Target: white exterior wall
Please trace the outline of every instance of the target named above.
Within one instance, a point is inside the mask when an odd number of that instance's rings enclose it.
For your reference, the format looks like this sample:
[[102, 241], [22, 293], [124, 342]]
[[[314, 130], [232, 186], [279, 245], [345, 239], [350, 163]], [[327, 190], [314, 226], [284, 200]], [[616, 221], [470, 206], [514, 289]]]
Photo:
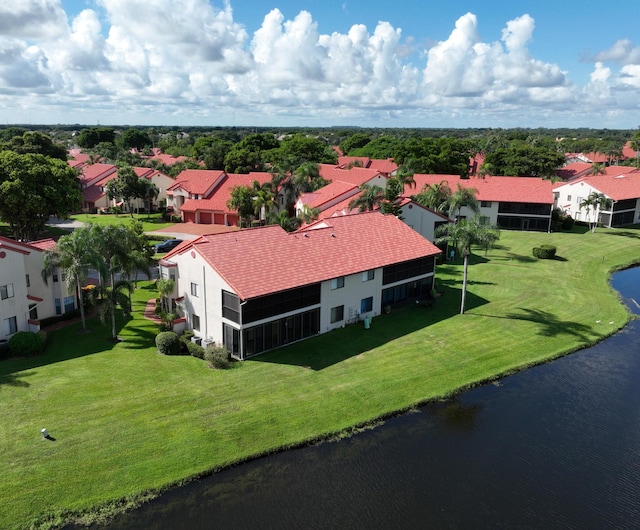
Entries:
[[579, 206], [580, 202], [588, 197], [593, 192], [599, 193], [599, 191], [583, 181], [576, 183], [568, 183], [552, 190], [559, 195], [556, 201], [556, 206], [560, 208], [576, 220], [588, 221], [585, 210], [580, 210]]
[[22, 253], [2, 248], [0, 253], [4, 253], [4, 257], [0, 261], [0, 286], [12, 284], [13, 288], [13, 296], [4, 300], [0, 299], [0, 340], [8, 340], [10, 336], [6, 329], [6, 320], [12, 317], [16, 317], [17, 331], [28, 331], [28, 305], [24, 258], [25, 257]]
[[[344, 277], [344, 288], [331, 289], [331, 280], [321, 283], [321, 300], [320, 331], [323, 333], [343, 326], [353, 318], [361, 319], [367, 316], [375, 316], [380, 314], [382, 282], [382, 268], [375, 269], [373, 281], [362, 281], [362, 272]], [[344, 319], [331, 324], [331, 308], [344, 305]], [[361, 300], [369, 297], [373, 297], [372, 311], [364, 314], [360, 314]], [[354, 310], [356, 314], [351, 316], [350, 309]]]
[[[200, 330], [194, 330], [194, 335], [220, 344], [223, 340], [223, 328], [222, 323], [226, 322], [237, 328], [239, 324], [222, 319], [222, 290], [233, 292], [231, 288], [196, 251], [190, 251], [184, 254], [175, 256], [170, 260], [178, 264], [176, 271], [176, 293], [178, 297], [184, 297], [181, 307], [187, 320], [187, 329], [193, 329], [193, 314], [200, 317]], [[191, 283], [197, 284], [198, 296], [191, 295]]]
[[[493, 225], [497, 225], [498, 219], [499, 201], [490, 201], [492, 205], [484, 207], [480, 206], [480, 215], [488, 218], [490, 220], [488, 222]], [[466, 207], [462, 207], [462, 215], [464, 215], [468, 218], [472, 218], [475, 214], [470, 210]]]
[[405, 223], [423, 236], [423, 237], [432, 242], [434, 241], [435, 224], [441, 222], [446, 222], [446, 219], [434, 213], [429, 210], [413, 204], [409, 204], [402, 207], [401, 213]]
[[[67, 294], [64, 282], [53, 282], [51, 277], [48, 278], [48, 283], [45, 283], [41, 274], [43, 265], [42, 258], [44, 253], [37, 251], [33, 251], [28, 255], [24, 255], [25, 273], [29, 275], [29, 281], [28, 294], [34, 297], [41, 298], [43, 302], [31, 301], [27, 305], [36, 303], [37, 315], [39, 320], [51, 317], [56, 316], [54, 298], [60, 298], [62, 310], [64, 312], [64, 297], [72, 294]], [[61, 272], [58, 271], [59, 279], [61, 279]]]
[[[0, 252], [5, 252], [5, 257], [0, 260], [0, 285], [13, 284], [14, 297], [0, 300], [0, 340], [8, 338], [5, 331], [5, 319], [16, 316], [17, 331], [33, 331], [38, 329], [29, 327], [29, 305], [36, 304], [38, 320], [56, 316], [55, 305], [55, 298], [60, 298], [61, 312], [64, 312], [64, 297], [74, 296], [74, 308], [78, 306], [74, 291], [68, 292], [59, 272], [59, 282], [53, 282], [50, 276], [46, 285], [41, 274], [43, 264], [42, 259], [43, 253], [35, 249], [28, 250], [28, 254], [3, 248]], [[27, 299], [28, 294], [43, 301], [34, 301]], [[27, 287], [27, 273], [29, 277], [29, 287]]]

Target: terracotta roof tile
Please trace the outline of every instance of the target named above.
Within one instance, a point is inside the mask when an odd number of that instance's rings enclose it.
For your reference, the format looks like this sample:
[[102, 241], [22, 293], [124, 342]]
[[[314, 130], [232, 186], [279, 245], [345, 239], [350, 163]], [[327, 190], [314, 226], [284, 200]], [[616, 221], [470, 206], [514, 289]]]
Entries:
[[385, 216], [376, 211], [326, 219], [312, 224], [305, 228], [290, 234], [277, 225], [244, 230], [233, 233], [204, 236], [191, 242], [179, 251], [173, 251], [170, 255], [183, 254], [192, 249], [201, 254], [210, 265], [234, 290], [243, 300], [384, 266], [396, 263], [439, 254], [438, 248], [394, 216]]
[[416, 174], [414, 177], [417, 193], [426, 185], [428, 186], [445, 180], [454, 192], [459, 184], [464, 187], [477, 189], [476, 199], [480, 201], [546, 204], [554, 204], [551, 180], [529, 177], [513, 177], [489, 176], [482, 178], [461, 179], [459, 175], [432, 175]]
[[224, 175], [224, 171], [214, 170], [203, 170], [187, 169], [178, 174], [176, 178], [176, 182], [167, 188], [168, 191], [181, 188], [190, 193], [196, 195], [204, 195], [211, 191], [214, 186]]

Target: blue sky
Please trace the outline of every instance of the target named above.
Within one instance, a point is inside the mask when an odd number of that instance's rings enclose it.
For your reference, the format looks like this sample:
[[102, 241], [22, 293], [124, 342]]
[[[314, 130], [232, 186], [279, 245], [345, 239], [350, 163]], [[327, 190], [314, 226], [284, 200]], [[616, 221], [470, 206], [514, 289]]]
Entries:
[[616, 2], [557, 0], [495, 2], [487, 1], [274, 0], [270, 3], [242, 0], [25, 0], [0, 7], [0, 117], [6, 123], [64, 123], [128, 125], [197, 125], [431, 127], [556, 127], [637, 128], [640, 124], [640, 34], [637, 30], [637, 6], [630, 1]]

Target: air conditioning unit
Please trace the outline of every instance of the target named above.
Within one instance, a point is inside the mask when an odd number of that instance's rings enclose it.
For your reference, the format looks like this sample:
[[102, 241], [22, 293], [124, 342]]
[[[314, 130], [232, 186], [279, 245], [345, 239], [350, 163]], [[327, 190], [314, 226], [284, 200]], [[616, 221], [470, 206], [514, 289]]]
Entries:
[[191, 338], [191, 342], [196, 344], [198, 345], [202, 345], [202, 338], [200, 337], [195, 336]]

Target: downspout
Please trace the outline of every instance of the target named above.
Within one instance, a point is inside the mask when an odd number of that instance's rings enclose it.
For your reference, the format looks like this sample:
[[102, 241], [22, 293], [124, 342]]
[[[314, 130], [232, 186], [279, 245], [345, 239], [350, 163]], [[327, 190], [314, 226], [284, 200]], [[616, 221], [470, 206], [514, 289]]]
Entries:
[[550, 207], [549, 221], [548, 226], [548, 233], [551, 233], [552, 222], [553, 208], [553, 203]]

